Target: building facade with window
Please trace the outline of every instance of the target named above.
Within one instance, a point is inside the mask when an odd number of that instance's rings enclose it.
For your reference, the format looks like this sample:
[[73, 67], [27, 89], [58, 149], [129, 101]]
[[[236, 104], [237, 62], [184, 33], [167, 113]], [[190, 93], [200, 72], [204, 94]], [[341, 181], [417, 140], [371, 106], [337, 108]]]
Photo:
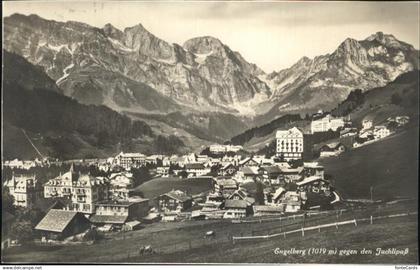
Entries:
[[314, 120], [311, 123], [311, 131], [313, 135], [313, 133], [322, 132], [326, 132], [330, 130], [335, 131], [337, 131], [338, 128], [343, 127], [344, 127], [345, 123], [344, 119], [342, 118], [335, 118], [328, 114], [328, 115], [320, 119]]
[[296, 127], [294, 127], [288, 130], [278, 130], [276, 134], [276, 150], [277, 156], [283, 157], [286, 160], [295, 160], [302, 159], [304, 148], [304, 137], [303, 132]]
[[14, 198], [14, 205], [24, 207], [32, 207], [37, 200], [42, 196], [42, 187], [36, 178], [36, 175], [24, 175], [26, 174], [17, 175], [13, 174], [11, 179], [5, 182], [4, 186], [8, 188], [9, 192]]
[[71, 210], [89, 214], [95, 213], [95, 203], [99, 201], [108, 199], [109, 195], [109, 181], [105, 178], [94, 177], [88, 174], [82, 174], [74, 172], [74, 166], [72, 165], [69, 171], [62, 175], [61, 174], [55, 178], [48, 181], [44, 186], [44, 198], [50, 198], [61, 197], [70, 199], [72, 204], [68, 206]]

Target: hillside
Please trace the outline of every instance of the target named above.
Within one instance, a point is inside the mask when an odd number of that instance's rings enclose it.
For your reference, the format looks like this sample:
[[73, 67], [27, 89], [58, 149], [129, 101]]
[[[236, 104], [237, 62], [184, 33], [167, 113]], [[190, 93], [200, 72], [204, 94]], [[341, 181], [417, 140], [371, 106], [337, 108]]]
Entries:
[[[43, 73], [42, 69], [35, 67], [19, 56], [3, 51], [4, 66], [3, 99], [3, 119], [5, 123], [4, 136], [4, 158], [28, 158], [37, 156], [23, 133], [24, 131], [29, 136], [39, 149], [43, 150], [44, 155], [53, 157], [68, 158], [99, 156], [104, 156], [125, 149], [140, 149], [146, 152], [153, 150], [155, 139], [167, 138], [160, 136], [156, 137], [149, 125], [142, 121], [133, 121], [128, 117], [120, 114], [104, 106], [84, 105], [71, 98], [59, 94], [60, 89], [52, 86], [56, 84]], [[183, 143], [172, 141], [174, 147], [182, 147]]]
[[[332, 175], [335, 187], [345, 199], [370, 199], [370, 186], [374, 188], [373, 194], [375, 200], [382, 199], [386, 199], [399, 196], [404, 197], [418, 197], [418, 143], [419, 133], [418, 126], [414, 125], [408, 129], [408, 130], [375, 143], [351, 150], [342, 154], [338, 157], [325, 158], [318, 161], [325, 167], [326, 173]], [[415, 123], [418, 118], [413, 120]]]
[[346, 98], [352, 89], [360, 89], [364, 92], [376, 87], [381, 87], [395, 80], [399, 75], [419, 68], [419, 52], [411, 45], [399, 40], [391, 34], [378, 32], [362, 40], [347, 38], [330, 54], [318, 56], [313, 59], [304, 57], [290, 68], [269, 74], [267, 78], [273, 86], [273, 94], [269, 102], [275, 104], [268, 114], [283, 113], [298, 110], [319, 109], [328, 109]]
[[249, 124], [247, 124], [247, 118], [237, 116], [220, 112], [198, 113], [200, 112], [176, 112], [165, 114], [151, 114], [131, 113], [126, 114], [135, 119], [140, 119], [149, 123], [153, 120], [159, 122], [160, 125], [168, 125], [173, 128], [187, 133], [191, 135], [190, 137], [195, 137], [195, 141], [204, 140], [211, 142], [222, 142], [231, 137], [240, 133], [249, 128]]
[[159, 196], [172, 190], [180, 190], [186, 192], [191, 195], [209, 191], [212, 187], [212, 182], [211, 178], [184, 179], [169, 177], [171, 178], [156, 178], [146, 182], [139, 186], [134, 189], [136, 191], [140, 191], [145, 198], [154, 199]]
[[181, 110], [220, 111], [237, 113], [241, 103], [246, 102], [257, 96], [268, 98], [271, 92], [268, 86], [257, 77], [264, 72], [254, 64], [247, 62], [239, 53], [232, 50], [216, 38], [207, 36], [192, 38], [181, 45], [168, 43], [151, 33], [140, 23], [122, 30], [116, 28], [108, 23], [101, 29], [84, 23], [72, 21], [62, 22], [44, 19], [36, 15], [13, 14], [4, 19], [4, 30], [5, 48], [22, 56], [32, 63], [42, 66], [48, 75], [62, 88], [65, 95], [72, 97], [85, 104], [105, 105], [118, 110], [142, 112], [167, 113]]
[[219, 39], [209, 36], [193, 37], [181, 45], [170, 43], [156, 36], [140, 23], [124, 29], [118, 29], [109, 23], [100, 28], [76, 21], [59, 22], [42, 18], [36, 15], [14, 14], [4, 18], [4, 48], [22, 56], [31, 63], [41, 67], [45, 72], [60, 88], [60, 93], [73, 98], [83, 104], [104, 105], [118, 112], [123, 112], [147, 122], [157, 121], [179, 130], [198, 144], [202, 140], [217, 142], [226, 141], [250, 128], [267, 124], [281, 116], [287, 115], [313, 113], [319, 109], [330, 110], [347, 97], [351, 90], [360, 89], [364, 91], [385, 85], [404, 73], [418, 68], [418, 51], [411, 45], [399, 40], [391, 34], [375, 33], [363, 40], [346, 39], [331, 53], [312, 58], [303, 57], [295, 64], [288, 68], [267, 74], [255, 64], [249, 62], [239, 53]]
[[[381, 124], [389, 117], [399, 115], [407, 115], [413, 117], [418, 116], [418, 104], [419, 96], [418, 92], [419, 86], [419, 71], [415, 70], [398, 76], [394, 81], [382, 87], [375, 88], [365, 92], [356, 89], [350, 92], [347, 98], [331, 109], [331, 114], [338, 117], [349, 116], [351, 120], [356, 126], [361, 126], [362, 119], [367, 118], [374, 120], [374, 124]], [[256, 150], [260, 149], [275, 139], [275, 131], [278, 129], [291, 127], [295, 125], [301, 128], [305, 131], [309, 131], [310, 119], [309, 113], [303, 120], [299, 115], [283, 115], [272, 121], [267, 124], [250, 129], [232, 138], [230, 142], [243, 145], [248, 149], [252, 150]], [[402, 100], [397, 104], [392, 104], [391, 96], [396, 95]]]

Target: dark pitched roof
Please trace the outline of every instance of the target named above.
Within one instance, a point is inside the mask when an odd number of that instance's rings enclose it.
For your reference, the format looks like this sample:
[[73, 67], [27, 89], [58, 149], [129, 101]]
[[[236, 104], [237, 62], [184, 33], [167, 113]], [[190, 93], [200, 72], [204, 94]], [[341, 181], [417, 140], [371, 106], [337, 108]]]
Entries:
[[124, 224], [126, 221], [128, 217], [127, 216], [123, 216], [105, 215], [100, 215], [94, 214], [88, 219], [93, 223], [98, 223], [117, 224]]
[[46, 215], [38, 224], [35, 228], [36, 230], [40, 230], [58, 232], [62, 232], [68, 225], [76, 216], [79, 213], [74, 211], [69, 211], [57, 209], [51, 209]]
[[225, 208], [241, 208], [246, 209], [248, 205], [246, 201], [244, 200], [226, 200], [225, 203]]

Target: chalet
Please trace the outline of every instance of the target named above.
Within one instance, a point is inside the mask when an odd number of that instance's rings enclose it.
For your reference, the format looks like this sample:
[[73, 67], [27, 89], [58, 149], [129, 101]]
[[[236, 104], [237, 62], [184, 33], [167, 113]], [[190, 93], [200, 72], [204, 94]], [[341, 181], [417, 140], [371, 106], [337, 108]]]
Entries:
[[381, 139], [386, 137], [390, 135], [390, 130], [384, 126], [375, 126], [373, 132], [374, 138], [377, 139]]
[[272, 202], [275, 204], [279, 204], [283, 198], [284, 194], [285, 196], [286, 190], [286, 189], [282, 187], [279, 187], [274, 193], [272, 197]]
[[90, 221], [94, 224], [99, 226], [108, 225], [113, 225], [119, 227], [126, 223], [128, 221], [138, 220], [144, 217], [148, 214], [149, 208], [149, 200], [138, 197], [133, 197], [126, 200], [112, 200], [104, 201], [96, 203], [96, 213], [90, 217]]
[[332, 143], [324, 145], [320, 148], [320, 157], [324, 157], [337, 156], [344, 152], [346, 149], [346, 148], [343, 144], [339, 142], [334, 142], [336, 143]]
[[133, 174], [128, 172], [120, 172], [118, 173], [112, 173], [109, 178], [110, 182], [109, 194], [110, 198], [119, 199], [126, 199], [129, 197], [129, 193], [130, 189], [134, 188], [134, 181]]
[[282, 207], [284, 207], [284, 211], [288, 213], [293, 213], [298, 212], [301, 208], [302, 202], [300, 194], [296, 193], [298, 192], [291, 191], [287, 191], [284, 195], [284, 196], [281, 202]]
[[280, 168], [277, 166], [263, 166], [258, 169], [259, 176], [260, 174], [265, 182], [267, 180], [272, 184], [280, 184], [280, 176], [282, 176], [282, 172]]
[[267, 204], [271, 204], [273, 201], [273, 195], [275, 191], [273, 187], [271, 186], [272, 187], [267, 187], [263, 189], [264, 199], [264, 203]]
[[188, 163], [190, 164], [185, 164], [185, 171], [187, 172], [188, 176], [189, 177], [200, 176], [208, 174], [211, 171], [210, 168], [206, 168], [202, 163]]
[[236, 177], [242, 181], [240, 182], [248, 181], [252, 181], [258, 176], [259, 176], [257, 167], [253, 167], [245, 166], [247, 167], [242, 167], [237, 173]]
[[221, 176], [232, 176], [237, 172], [238, 168], [231, 163], [227, 163], [221, 168], [220, 169], [218, 174]]
[[50, 240], [62, 240], [68, 237], [87, 231], [91, 226], [89, 221], [82, 213], [74, 211], [61, 210], [57, 209], [51, 209], [41, 221], [36, 225], [35, 229], [41, 232], [42, 237], [43, 241]]
[[238, 188], [238, 184], [235, 180], [231, 179], [221, 179], [219, 178], [214, 180], [214, 190], [216, 193], [220, 193], [224, 196], [226, 197], [235, 192]]
[[297, 187], [300, 192], [309, 192], [321, 194], [326, 194], [324, 195], [329, 196], [331, 194], [330, 183], [327, 181], [318, 176], [310, 176], [312, 177], [308, 177], [301, 181], [296, 183]]
[[35, 175], [23, 175], [25, 174], [17, 175], [13, 174], [11, 179], [6, 181], [3, 185], [8, 188], [9, 192], [14, 198], [14, 205], [24, 207], [32, 207], [37, 200], [42, 197], [42, 187], [38, 181]]
[[185, 193], [179, 190], [173, 190], [169, 192], [161, 195], [157, 198], [158, 206], [159, 211], [164, 213], [171, 212], [180, 212], [188, 210], [192, 207], [192, 198]]
[[231, 200], [242, 200], [246, 202], [248, 206], [252, 206], [255, 202], [255, 199], [248, 194], [247, 192], [242, 189], [238, 189], [240, 190], [237, 190], [233, 193], [226, 199]]
[[257, 166], [260, 164], [255, 160], [252, 158], [254, 157], [249, 157], [244, 159], [238, 162], [240, 163], [238, 164], [240, 167], [251, 166]]
[[220, 210], [222, 205], [225, 200], [225, 199], [221, 193], [210, 193], [206, 198], [206, 200], [204, 204], [202, 206], [201, 212], [203, 213], [212, 212]]
[[304, 177], [314, 176], [318, 176], [322, 178], [324, 178], [324, 167], [318, 164], [318, 162], [305, 162], [304, 164], [303, 173]]
[[168, 177], [169, 175], [170, 167], [168, 166], [158, 166], [156, 170], [157, 174], [161, 175], [163, 177]]
[[302, 166], [303, 167], [291, 168], [281, 168], [284, 179], [284, 180], [286, 183], [295, 182], [301, 179], [302, 177], [304, 167]]
[[226, 211], [223, 216], [223, 218], [243, 218], [247, 216], [251, 211], [250, 207], [246, 201], [242, 200], [226, 200], [224, 206], [224, 207]]

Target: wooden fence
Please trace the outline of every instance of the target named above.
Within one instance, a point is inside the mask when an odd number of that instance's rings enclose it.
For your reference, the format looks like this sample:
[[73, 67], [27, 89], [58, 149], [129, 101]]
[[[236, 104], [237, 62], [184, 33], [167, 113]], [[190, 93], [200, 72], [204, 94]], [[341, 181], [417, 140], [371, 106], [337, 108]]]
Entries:
[[374, 220], [399, 217], [418, 215], [418, 212], [408, 212], [410, 213], [392, 214], [394, 215], [379, 216], [375, 217], [371, 216], [368, 218], [355, 219], [338, 222], [323, 224], [315, 226], [306, 227], [302, 227], [302, 228], [284, 232], [273, 234], [262, 235], [254, 236], [233, 236], [232, 239], [234, 243], [238, 240], [246, 240], [267, 239], [282, 236], [286, 239], [286, 235], [296, 233], [301, 233], [304, 237], [305, 231], [318, 230], [320, 231], [323, 228], [335, 227], [338, 229], [339, 226], [350, 224], [358, 225], [358, 222], [369, 221], [372, 225]]

